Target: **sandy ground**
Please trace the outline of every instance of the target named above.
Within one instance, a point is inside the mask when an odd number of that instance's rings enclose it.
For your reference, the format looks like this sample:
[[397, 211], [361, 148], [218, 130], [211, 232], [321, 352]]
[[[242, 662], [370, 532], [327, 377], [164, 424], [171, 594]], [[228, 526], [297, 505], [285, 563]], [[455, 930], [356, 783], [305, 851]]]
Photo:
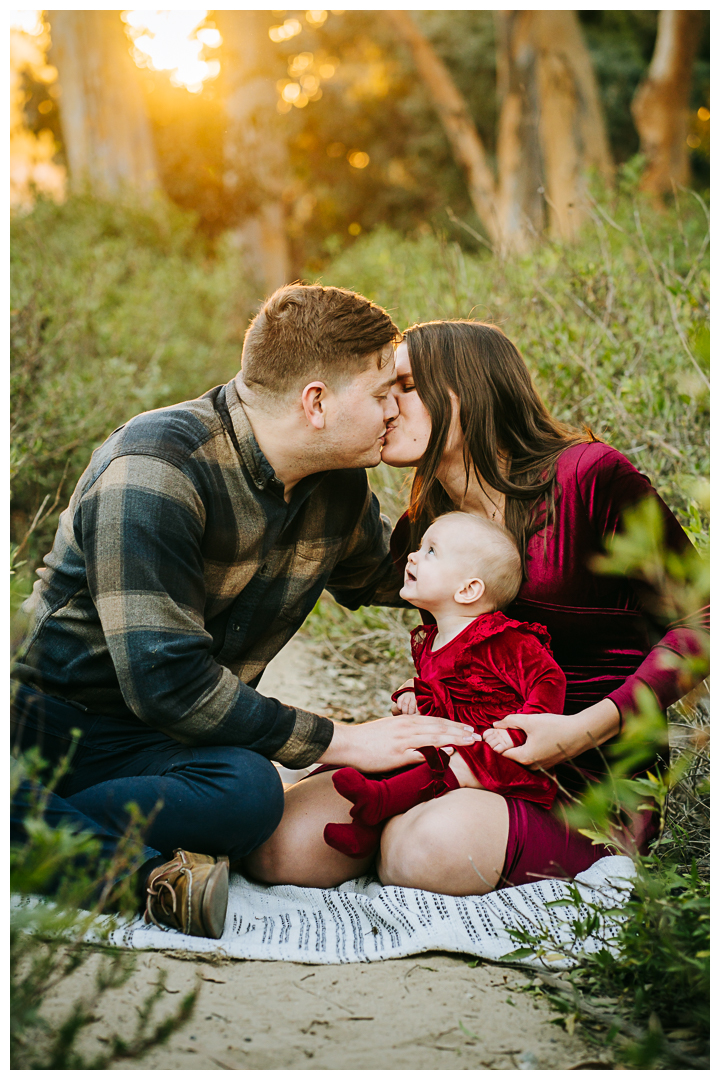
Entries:
[[[439, 953], [365, 964], [311, 966], [284, 962], [208, 960], [174, 954], [138, 953], [137, 971], [124, 987], [108, 993], [97, 1010], [99, 1019], [82, 1041], [89, 1051], [112, 1030], [128, 1033], [136, 1007], [156, 982], [160, 968], [166, 970], [168, 990], [158, 1012], [174, 1009], [182, 995], [198, 983], [201, 993], [193, 1017], [164, 1047], [149, 1052], [141, 1061], [117, 1064], [119, 1069], [376, 1069], [558, 1069], [600, 1067], [597, 1053], [552, 1020], [557, 1018], [544, 1001], [517, 989], [528, 984], [530, 977], [509, 968], [481, 963], [471, 969], [466, 958]], [[316, 648], [297, 636], [269, 666], [260, 690], [294, 704], [319, 710], [335, 701], [336, 716], [354, 693], [347, 685], [339, 703], [328, 680], [328, 666]], [[97, 956], [72, 977], [78, 989], [90, 994]], [[50, 1008], [59, 1017], [63, 1002], [55, 1002]]]
[[[180, 997], [199, 981], [200, 996], [193, 1018], [161, 1048], [150, 1051], [142, 1060], [120, 1063], [114, 1068], [159, 1070], [428, 1069], [538, 1069], [549, 1070], [597, 1066], [597, 1053], [555, 1023], [546, 1004], [517, 989], [529, 982], [527, 977], [493, 964], [470, 967], [463, 958], [439, 953], [366, 964], [312, 966], [280, 962], [222, 960], [216, 963], [142, 952], [134, 975], [126, 986], [109, 994], [82, 1045], [92, 1053], [110, 1030], [129, 1032], [137, 1005], [152, 988], [162, 967], [167, 973], [167, 991], [158, 1014], [176, 1007]], [[91, 993], [93, 963], [72, 978], [77, 987]]]

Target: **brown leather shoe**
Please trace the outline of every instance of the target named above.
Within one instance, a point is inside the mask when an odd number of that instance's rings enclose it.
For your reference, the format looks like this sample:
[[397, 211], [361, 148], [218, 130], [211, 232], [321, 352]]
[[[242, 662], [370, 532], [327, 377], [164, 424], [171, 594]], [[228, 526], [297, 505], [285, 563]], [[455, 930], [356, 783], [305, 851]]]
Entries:
[[225, 856], [219, 858], [188, 852], [179, 848], [173, 853], [175, 858], [151, 871], [147, 884], [147, 904], [144, 916], [145, 922], [168, 926], [193, 936], [220, 938], [223, 932], [228, 900], [229, 859]]

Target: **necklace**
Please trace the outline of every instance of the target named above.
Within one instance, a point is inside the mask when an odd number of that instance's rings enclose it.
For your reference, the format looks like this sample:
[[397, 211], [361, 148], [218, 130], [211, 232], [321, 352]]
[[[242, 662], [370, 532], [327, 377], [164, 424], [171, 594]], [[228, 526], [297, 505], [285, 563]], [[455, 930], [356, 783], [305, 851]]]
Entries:
[[500, 505], [493, 502], [493, 506], [494, 508], [492, 513], [489, 520], [494, 520], [501, 509]]

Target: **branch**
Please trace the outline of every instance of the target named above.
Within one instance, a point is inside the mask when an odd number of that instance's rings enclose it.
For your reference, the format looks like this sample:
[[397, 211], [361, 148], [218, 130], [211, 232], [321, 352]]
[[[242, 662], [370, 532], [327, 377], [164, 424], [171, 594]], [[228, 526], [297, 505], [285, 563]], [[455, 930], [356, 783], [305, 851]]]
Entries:
[[474, 209], [493, 241], [499, 240], [499, 223], [497, 214], [495, 179], [486, 159], [486, 152], [466, 102], [458, 90], [447, 67], [437, 54], [431, 44], [418, 28], [409, 12], [404, 10], [389, 10], [386, 14], [398, 35], [411, 50], [419, 74], [425, 83], [435, 108], [444, 127], [456, 160], [467, 176], [469, 192]]
[[22, 540], [13, 554], [13, 562], [15, 561], [36, 528], [43, 524], [55, 509], [59, 501], [62, 487], [64, 483], [68, 469], [70, 459], [68, 458], [52, 504], [47, 510], [44, 509], [49, 498], [49, 492], [44, 498], [42, 502]]

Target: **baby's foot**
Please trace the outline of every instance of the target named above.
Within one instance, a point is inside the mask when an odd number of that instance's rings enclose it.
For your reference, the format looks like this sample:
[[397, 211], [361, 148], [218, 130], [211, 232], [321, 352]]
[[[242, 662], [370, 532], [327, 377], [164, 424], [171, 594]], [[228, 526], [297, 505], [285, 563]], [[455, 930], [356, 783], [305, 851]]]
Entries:
[[333, 783], [338, 793], [353, 804], [350, 814], [354, 821], [366, 826], [375, 826], [384, 821], [388, 816], [385, 805], [386, 801], [383, 781], [370, 780], [357, 770], [349, 766], [335, 771], [333, 775]]
[[350, 824], [328, 823], [324, 830], [324, 838], [326, 843], [336, 850], [352, 858], [360, 859], [372, 855], [380, 843], [380, 836], [383, 828], [379, 825], [367, 826], [357, 820]]
[[449, 756], [437, 748], [423, 748], [421, 752], [429, 759], [421, 765], [415, 766], [384, 779], [376, 781], [368, 778], [354, 768], [346, 767], [333, 772], [333, 783], [337, 791], [353, 804], [350, 814], [354, 821], [369, 826], [374, 826], [390, 818], [403, 813], [420, 803], [436, 797], [459, 785], [448, 766]]

